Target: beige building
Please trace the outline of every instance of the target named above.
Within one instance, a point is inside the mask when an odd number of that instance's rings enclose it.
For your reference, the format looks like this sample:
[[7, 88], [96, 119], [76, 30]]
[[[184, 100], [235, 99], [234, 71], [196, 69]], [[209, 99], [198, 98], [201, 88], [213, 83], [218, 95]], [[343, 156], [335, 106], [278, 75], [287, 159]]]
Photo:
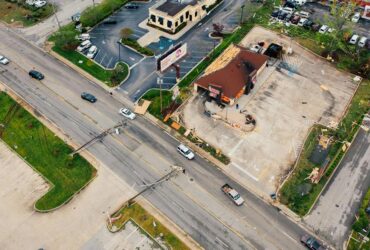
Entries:
[[172, 0], [163, 0], [149, 8], [149, 12], [148, 25], [157, 27], [172, 34], [175, 34], [187, 25], [191, 23], [198, 22], [206, 15], [208, 8], [217, 2], [217, 0], [178, 0], [180, 1]]

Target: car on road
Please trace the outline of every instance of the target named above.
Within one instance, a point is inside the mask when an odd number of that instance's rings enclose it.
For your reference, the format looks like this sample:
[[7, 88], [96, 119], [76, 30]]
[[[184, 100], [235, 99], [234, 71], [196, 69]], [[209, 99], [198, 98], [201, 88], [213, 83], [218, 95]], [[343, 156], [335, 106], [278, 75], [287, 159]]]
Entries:
[[195, 155], [194, 154], [189, 148], [182, 144], [181, 144], [177, 147], [177, 151], [185, 157], [190, 160], [194, 159]]
[[31, 70], [30, 72], [29, 70], [29, 75], [33, 78], [38, 79], [36, 80], [40, 80], [44, 79], [44, 75], [40, 72], [35, 70]]
[[92, 42], [91, 44], [90, 40], [86, 40], [84, 41], [77, 47], [77, 51], [81, 52], [91, 47], [92, 46]]
[[139, 7], [140, 6], [134, 3], [129, 3], [125, 5], [125, 8], [128, 9], [138, 9]]
[[84, 91], [81, 95], [81, 98], [84, 100], [86, 100], [92, 103], [95, 103], [97, 100], [97, 98], [93, 95], [89, 93], [85, 92]]
[[361, 15], [360, 17], [360, 13], [355, 13], [352, 18], [351, 21], [355, 23], [359, 22]]
[[94, 45], [90, 47], [87, 54], [87, 58], [91, 58], [90, 59], [94, 58], [97, 53], [97, 47]]
[[119, 111], [120, 114], [127, 118], [132, 120], [135, 119], [136, 116], [135, 113], [131, 112], [129, 109], [125, 108], [121, 108]]
[[318, 240], [313, 237], [309, 235], [303, 235], [300, 240], [308, 249], [313, 250], [324, 250], [326, 249]]
[[224, 184], [221, 188], [222, 191], [238, 206], [240, 206], [244, 203], [244, 199], [241, 197], [239, 193], [228, 184]]
[[7, 65], [9, 63], [9, 59], [4, 56], [0, 55], [0, 64]]

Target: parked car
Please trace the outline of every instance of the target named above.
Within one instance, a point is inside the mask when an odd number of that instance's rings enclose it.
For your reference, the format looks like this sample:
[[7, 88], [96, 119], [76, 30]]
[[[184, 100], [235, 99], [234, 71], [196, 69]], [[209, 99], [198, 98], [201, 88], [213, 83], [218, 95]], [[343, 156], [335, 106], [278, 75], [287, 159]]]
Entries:
[[358, 12], [354, 14], [351, 20], [353, 22], [357, 23], [360, 19], [361, 16], [359, 12]]
[[307, 20], [303, 25], [303, 27], [307, 29], [311, 28], [314, 24], [314, 22], [308, 19]]
[[327, 25], [322, 25], [320, 29], [319, 28], [319, 33], [323, 34], [327, 32], [329, 28]]
[[262, 47], [259, 45], [258, 44], [251, 46], [250, 49], [252, 52], [259, 53], [262, 51]]
[[90, 40], [86, 40], [84, 41], [77, 47], [77, 51], [81, 52], [91, 47], [92, 46], [92, 42], [91, 44]]
[[294, 9], [296, 8], [296, 4], [295, 1], [289, 0], [284, 4], [284, 7], [288, 7]]
[[117, 20], [115, 19], [109, 19], [105, 21], [104, 20], [103, 24], [110, 24], [108, 25], [113, 24], [117, 24]]
[[177, 151], [185, 157], [190, 160], [194, 159], [195, 155], [194, 154], [189, 148], [182, 144], [181, 144], [177, 147]]
[[285, 18], [288, 14], [288, 13], [281, 11], [278, 16], [277, 18], [280, 20], [284, 20]]
[[36, 8], [40, 8], [46, 5], [48, 3], [45, 1], [40, 1], [42, 0], [34, 2], [34, 4], [33, 4]]
[[284, 12], [288, 14], [293, 14], [293, 10], [294, 12], [293, 8], [288, 7], [285, 7], [281, 10]]
[[131, 112], [129, 109], [125, 108], [121, 108], [119, 111], [120, 114], [127, 118], [132, 120], [135, 119], [136, 116], [135, 113]]
[[310, 13], [305, 11], [300, 11], [298, 14], [300, 17], [308, 19], [310, 15]]
[[278, 17], [278, 16], [280, 12], [279, 10], [275, 10], [271, 13], [271, 17]]
[[87, 33], [82, 33], [84, 34], [80, 34], [77, 39], [81, 41], [89, 40], [90, 39], [90, 35]]
[[324, 250], [326, 249], [318, 240], [311, 236], [307, 235], [303, 235], [300, 240], [308, 249], [315, 250]]
[[134, 3], [129, 3], [125, 5], [125, 8], [128, 9], [138, 9], [139, 7], [140, 6]]
[[289, 22], [290, 22], [291, 17], [292, 19], [292, 14], [287, 14], [287, 15], [284, 19], [284, 21]]
[[364, 37], [361, 37], [358, 43], [358, 46], [361, 47], [365, 47], [367, 40], [368, 40], [367, 37], [363, 36]]
[[97, 53], [97, 47], [94, 45], [90, 47], [87, 54], [87, 58], [91, 58], [90, 59], [94, 58]]
[[93, 95], [89, 93], [85, 92], [84, 91], [81, 95], [81, 98], [84, 100], [86, 100], [92, 103], [95, 103], [97, 100], [97, 98]]
[[9, 63], [9, 59], [4, 56], [0, 55], [0, 64], [7, 65]]
[[298, 24], [299, 20], [300, 22], [300, 17], [297, 15], [293, 16], [293, 18], [291, 19], [291, 23], [294, 24]]
[[313, 24], [311, 27], [312, 30], [316, 32], [320, 29], [321, 25], [319, 24]]
[[44, 75], [40, 72], [35, 70], [31, 70], [30, 72], [29, 70], [29, 75], [33, 78], [37, 79], [38, 80], [42, 80], [44, 79]]
[[355, 45], [357, 42], [359, 38], [359, 35], [356, 34], [352, 35], [352, 36], [349, 41], [350, 44]]
[[305, 18], [301, 18], [297, 25], [300, 26], [302, 26], [309, 20]]

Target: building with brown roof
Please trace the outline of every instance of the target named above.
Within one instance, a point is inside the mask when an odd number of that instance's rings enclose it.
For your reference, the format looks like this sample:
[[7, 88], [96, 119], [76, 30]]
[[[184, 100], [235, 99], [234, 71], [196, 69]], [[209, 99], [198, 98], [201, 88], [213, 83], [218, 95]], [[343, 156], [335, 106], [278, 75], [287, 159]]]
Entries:
[[232, 45], [224, 51], [205, 71], [203, 75], [193, 84], [196, 91], [202, 89], [208, 92], [209, 97], [215, 100], [219, 103], [224, 103], [232, 105], [236, 100], [244, 94], [248, 94], [254, 86], [259, 75], [267, 65], [268, 56], [252, 52], [243, 47], [236, 45]]
[[163, 0], [149, 8], [149, 12], [148, 25], [154, 26], [173, 34], [176, 33], [190, 23], [196, 23], [200, 21], [207, 13], [207, 8], [217, 2], [214, 0]]

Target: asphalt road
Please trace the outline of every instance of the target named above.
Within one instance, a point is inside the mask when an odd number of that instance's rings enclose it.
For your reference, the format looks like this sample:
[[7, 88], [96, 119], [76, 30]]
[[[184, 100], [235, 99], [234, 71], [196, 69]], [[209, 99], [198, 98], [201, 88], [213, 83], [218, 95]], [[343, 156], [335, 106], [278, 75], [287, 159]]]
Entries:
[[[138, 191], [142, 190], [143, 186], [153, 182], [171, 170], [170, 166], [174, 164], [187, 168], [186, 175], [181, 174], [170, 181], [164, 182], [144, 195], [154, 206], [167, 216], [206, 249], [300, 249], [299, 236], [306, 233], [301, 227], [227, 177], [221, 171], [198, 156], [195, 161], [189, 161], [177, 154], [175, 148], [178, 142], [143, 118], [139, 116], [136, 120], [128, 122], [121, 135], [109, 135], [100, 143], [94, 144], [87, 149], [100, 161], [110, 168], [124, 181]], [[29, 44], [1, 25], [0, 30], [0, 51], [12, 60], [8, 66], [1, 66], [0, 80], [11, 88], [37, 111], [61, 129], [75, 143], [82, 144], [105, 129], [112, 126], [122, 119], [117, 111], [123, 105], [97, 85], [89, 81], [54, 58]], [[220, 191], [220, 185], [228, 183], [239, 191], [246, 201], [245, 206], [237, 207]], [[41, 82], [29, 78], [27, 73], [32, 67], [45, 73], [46, 78]], [[97, 96], [99, 102], [92, 104], [82, 101], [79, 94], [83, 91], [87, 91]]]
[[370, 177], [369, 173], [370, 169], [370, 135], [361, 129], [358, 134], [349, 150], [332, 178], [326, 187], [317, 203], [310, 214], [305, 218], [305, 222], [309, 225], [323, 237], [333, 244], [338, 249], [343, 249], [343, 244], [348, 238], [353, 223], [355, 219], [355, 215], [360, 207], [363, 197], [370, 186]]

